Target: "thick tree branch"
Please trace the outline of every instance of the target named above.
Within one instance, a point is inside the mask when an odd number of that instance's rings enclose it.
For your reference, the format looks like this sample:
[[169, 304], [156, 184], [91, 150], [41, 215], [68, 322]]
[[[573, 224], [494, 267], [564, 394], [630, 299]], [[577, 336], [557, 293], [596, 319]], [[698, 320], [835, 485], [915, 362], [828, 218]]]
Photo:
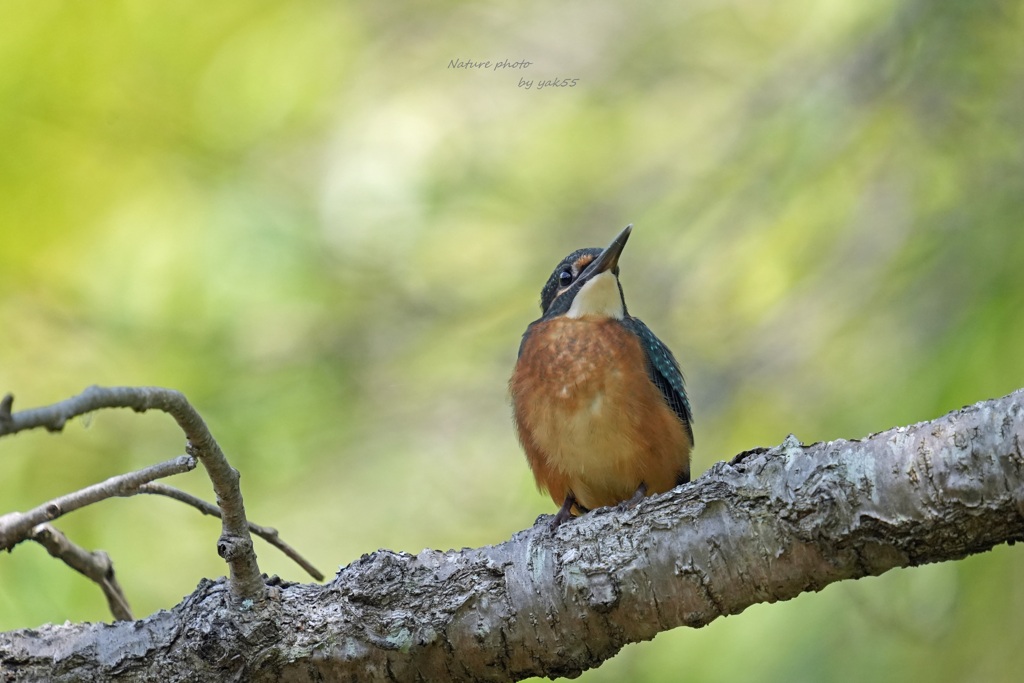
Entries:
[[103, 387], [91, 386], [76, 396], [49, 406], [11, 413], [13, 398], [8, 394], [0, 402], [0, 436], [40, 427], [60, 432], [68, 419], [105, 408], [130, 408], [138, 412], [156, 409], [171, 415], [187, 436], [187, 453], [195, 456], [204, 466], [212, 482], [218, 506], [222, 511], [222, 533], [218, 543], [218, 552], [229, 565], [231, 591], [237, 602], [262, 599], [263, 584], [253, 548], [239, 485], [239, 473], [229, 465], [223, 453], [201, 417], [180, 392], [158, 387]]
[[1024, 390], [1009, 396], [971, 406], [933, 421], [876, 434], [861, 441], [838, 441], [802, 446], [793, 436], [776, 448], [749, 452], [728, 463], [718, 463], [695, 481], [626, 510], [600, 510], [561, 526], [553, 536], [542, 523], [497, 546], [417, 555], [379, 551], [343, 568], [329, 585], [275, 585], [269, 599], [244, 612], [231, 611], [224, 584], [205, 581], [177, 608], [134, 623], [64, 625], [0, 634], [0, 669], [25, 680], [111, 679], [302, 681], [325, 680], [510, 680], [535, 675], [573, 675], [603, 662], [625, 645], [682, 625], [698, 627], [757, 603], [789, 599], [840, 580], [880, 574], [892, 568], [952, 560], [1024, 538]]

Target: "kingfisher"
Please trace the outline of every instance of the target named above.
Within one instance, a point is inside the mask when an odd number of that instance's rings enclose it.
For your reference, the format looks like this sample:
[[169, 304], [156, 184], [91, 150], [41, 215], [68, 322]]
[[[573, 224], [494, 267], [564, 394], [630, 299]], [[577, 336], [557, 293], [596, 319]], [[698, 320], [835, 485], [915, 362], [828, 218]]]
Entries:
[[618, 260], [633, 228], [631, 223], [605, 249], [587, 248], [572, 252], [558, 264], [541, 291], [542, 317], [530, 324], [523, 336], [509, 386], [518, 436], [539, 488], [561, 506], [550, 525], [553, 530], [572, 517], [600, 507], [625, 503], [633, 506], [646, 495], [664, 492], [689, 481], [693, 438], [691, 409], [678, 363], [671, 352], [642, 321], [628, 313], [619, 276]]

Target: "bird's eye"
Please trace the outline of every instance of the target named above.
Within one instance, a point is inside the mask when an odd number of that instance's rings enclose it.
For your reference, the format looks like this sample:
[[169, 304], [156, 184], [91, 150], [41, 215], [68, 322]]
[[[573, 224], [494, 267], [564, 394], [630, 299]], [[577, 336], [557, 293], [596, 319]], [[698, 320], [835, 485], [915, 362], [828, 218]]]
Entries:
[[572, 283], [573, 279], [573, 275], [571, 271], [567, 270], [563, 270], [559, 275], [559, 283], [561, 287], [567, 287]]

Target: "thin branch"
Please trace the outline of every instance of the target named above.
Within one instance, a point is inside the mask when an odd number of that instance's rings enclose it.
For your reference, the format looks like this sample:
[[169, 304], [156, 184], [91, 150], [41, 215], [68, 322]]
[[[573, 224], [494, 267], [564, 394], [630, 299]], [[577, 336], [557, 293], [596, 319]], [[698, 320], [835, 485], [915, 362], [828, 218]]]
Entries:
[[[168, 497], [191, 506], [204, 514], [220, 518], [222, 513], [215, 505], [176, 488], [157, 482], [151, 482], [138, 487], [138, 493], [159, 495]], [[304, 569], [313, 578], [318, 581], [324, 581], [324, 575], [293, 548], [279, 537], [279, 533], [275, 528], [262, 526], [250, 521], [248, 523], [249, 531], [259, 536], [278, 549]]]
[[12, 420], [12, 416], [11, 412], [13, 404], [13, 395], [7, 392], [0, 401], [0, 435], [2, 435], [9, 426]]
[[263, 599], [265, 589], [253, 548], [239, 483], [239, 473], [229, 465], [220, 447], [209, 431], [203, 419], [180, 392], [158, 387], [103, 387], [91, 386], [78, 395], [49, 406], [11, 413], [10, 399], [0, 400], [0, 436], [40, 427], [59, 432], [68, 419], [105, 408], [130, 408], [138, 412], [156, 409], [171, 415], [185, 433], [188, 443], [187, 452], [197, 457], [204, 466], [212, 482], [218, 506], [222, 511], [222, 533], [218, 542], [218, 552], [229, 565], [231, 593], [237, 602]]
[[61, 496], [28, 511], [8, 513], [0, 517], [0, 550], [9, 550], [22, 541], [31, 537], [33, 527], [58, 518], [65, 514], [102, 500], [114, 497], [134, 495], [140, 486], [157, 479], [193, 470], [196, 465], [196, 459], [189, 455], [181, 455], [176, 458], [143, 469], [113, 477], [75, 492]]
[[44, 546], [51, 556], [59, 559], [97, 584], [103, 592], [107, 600], [109, 608], [116, 621], [129, 621], [134, 619], [131, 609], [120, 585], [116, 578], [112, 562], [108, 554], [101, 550], [91, 552], [72, 542], [60, 531], [48, 523], [43, 523], [32, 529], [30, 539]]

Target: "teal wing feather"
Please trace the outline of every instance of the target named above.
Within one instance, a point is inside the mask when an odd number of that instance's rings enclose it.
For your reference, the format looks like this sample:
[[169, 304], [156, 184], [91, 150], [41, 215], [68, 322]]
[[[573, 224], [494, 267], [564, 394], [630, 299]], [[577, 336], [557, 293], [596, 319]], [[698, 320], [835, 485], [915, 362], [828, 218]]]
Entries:
[[691, 407], [686, 393], [684, 379], [678, 363], [671, 352], [643, 322], [636, 318], [628, 315], [622, 319], [623, 325], [639, 338], [646, 357], [648, 373], [652, 382], [659, 388], [668, 404], [675, 413], [686, 429], [692, 445], [693, 440]]

